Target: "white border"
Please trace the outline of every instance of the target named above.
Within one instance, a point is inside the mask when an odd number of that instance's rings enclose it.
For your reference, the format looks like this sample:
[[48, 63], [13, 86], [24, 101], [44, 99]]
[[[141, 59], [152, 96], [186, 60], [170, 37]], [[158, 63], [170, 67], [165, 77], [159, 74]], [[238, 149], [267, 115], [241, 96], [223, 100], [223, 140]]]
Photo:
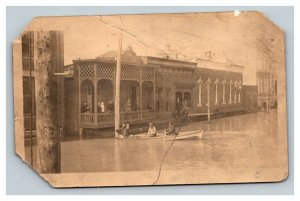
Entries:
[[[159, 0], [150, 0], [146, 1], [136, 0], [108, 0], [104, 1], [82, 0], [50, 0], [46, 1], [40, 0], [0, 0], [0, 23], [1, 27], [0, 42], [1, 46], [0, 53], [0, 94], [6, 94], [6, 78], [5, 80], [6, 71], [6, 10], [5, 6], [76, 6], [109, 6], [125, 5], [158, 6], [222, 6], [295, 6], [295, 52], [299, 54], [299, 42], [298, 38], [300, 34], [299, 29], [300, 5], [298, 0], [234, 0], [208, 0], [204, 1], [180, 0], [165, 1]], [[0, 128], [4, 128], [4, 132], [1, 132], [0, 147], [0, 200], [30, 199], [31, 200], [51, 200], [59, 198], [77, 200], [86, 199], [81, 196], [29, 196], [6, 196], [5, 179], [6, 178], [5, 171], [6, 166], [5, 159], [6, 147], [5, 143], [6, 127], [6, 122], [5, 118], [6, 114], [6, 101], [3, 96], [0, 100], [1, 113], [0, 118]], [[281, 200], [300, 200], [299, 191], [299, 174], [297, 170], [299, 171], [299, 147], [300, 146], [295, 146], [295, 155], [294, 159], [295, 167], [295, 196], [201, 196], [201, 198], [194, 196], [189, 197], [188, 199], [195, 200], [203, 199], [204, 200], [247, 200], [251, 200], [256, 199], [268, 201]], [[300, 82], [299, 67], [299, 56], [295, 58], [294, 68], [295, 76], [295, 84], [294, 89], [300, 89], [299, 82]], [[136, 197], [129, 196], [123, 197], [113, 197], [113, 199], [131, 200], [135, 199], [152, 200], [158, 198], [145, 197], [141, 198], [140, 196]], [[295, 145], [299, 145], [299, 138], [297, 135], [300, 133], [299, 124], [295, 123]], [[295, 120], [300, 119], [299, 114], [299, 108], [295, 103]], [[180, 196], [166, 198], [162, 197], [164, 199], [180, 200], [184, 198]], [[88, 197], [93, 200], [106, 199], [108, 198], [105, 196], [100, 198], [93, 196]], [[300, 102], [299, 93], [295, 93], [295, 102], [296, 103]]]

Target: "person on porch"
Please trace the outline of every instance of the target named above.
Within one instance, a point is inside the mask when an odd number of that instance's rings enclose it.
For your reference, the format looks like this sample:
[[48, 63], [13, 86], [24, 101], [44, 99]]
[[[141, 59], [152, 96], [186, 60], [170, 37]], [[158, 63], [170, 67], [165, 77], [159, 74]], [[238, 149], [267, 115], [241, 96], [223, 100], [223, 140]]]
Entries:
[[105, 111], [105, 107], [104, 102], [99, 103], [101, 102], [97, 102], [97, 112], [100, 113], [104, 113]]
[[97, 113], [101, 113], [101, 105], [99, 101], [97, 103]]
[[151, 122], [150, 124], [149, 122], [148, 135], [151, 137], [156, 137], [156, 129]]
[[83, 101], [81, 108], [81, 113], [84, 113], [89, 112], [89, 107], [86, 101]]
[[114, 112], [114, 104], [112, 100], [110, 100], [107, 106], [108, 111], [110, 112]]
[[124, 107], [125, 111], [131, 111], [132, 109], [132, 107], [130, 99], [128, 99], [125, 105], [125, 109]]
[[105, 111], [105, 106], [104, 102], [101, 102], [100, 107], [102, 113], [106, 112]]

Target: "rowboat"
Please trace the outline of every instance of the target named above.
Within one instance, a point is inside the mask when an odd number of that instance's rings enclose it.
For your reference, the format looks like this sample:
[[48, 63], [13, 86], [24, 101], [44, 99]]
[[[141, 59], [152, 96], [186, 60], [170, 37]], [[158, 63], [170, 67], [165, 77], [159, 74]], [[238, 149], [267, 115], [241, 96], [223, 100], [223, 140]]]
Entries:
[[137, 139], [156, 140], [198, 140], [202, 138], [204, 132], [201, 130], [197, 131], [184, 131], [180, 132], [176, 135], [167, 135], [164, 133], [159, 133], [155, 136], [150, 136], [145, 133], [142, 134], [132, 135], [126, 138], [122, 137], [124, 136], [119, 136], [118, 139]]

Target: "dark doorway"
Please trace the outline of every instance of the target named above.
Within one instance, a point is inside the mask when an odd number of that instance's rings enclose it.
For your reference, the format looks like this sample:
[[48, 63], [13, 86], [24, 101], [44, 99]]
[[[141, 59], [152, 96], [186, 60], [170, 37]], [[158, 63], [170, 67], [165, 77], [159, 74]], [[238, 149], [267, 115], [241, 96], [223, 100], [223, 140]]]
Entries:
[[176, 111], [178, 115], [180, 111], [181, 111], [182, 107], [183, 96], [182, 92], [176, 92], [175, 99], [175, 101]]
[[191, 96], [190, 92], [185, 92], [184, 95], [184, 101], [186, 101], [187, 107], [191, 107]]

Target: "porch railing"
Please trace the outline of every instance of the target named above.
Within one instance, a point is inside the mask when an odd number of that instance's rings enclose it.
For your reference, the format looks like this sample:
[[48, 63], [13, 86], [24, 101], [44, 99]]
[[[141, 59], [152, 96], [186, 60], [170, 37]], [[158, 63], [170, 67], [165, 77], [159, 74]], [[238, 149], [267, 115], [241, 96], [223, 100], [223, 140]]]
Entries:
[[105, 123], [103, 122], [107, 123], [111, 123], [114, 122], [114, 113], [98, 113], [97, 116], [97, 121], [98, 125], [100, 123]]
[[143, 110], [142, 113], [142, 119], [146, 120], [150, 119], [154, 119], [155, 117], [155, 113], [153, 111], [147, 110]]
[[80, 116], [80, 122], [81, 124], [92, 125], [94, 124], [94, 114], [92, 113], [81, 113]]
[[[97, 126], [97, 125], [113, 123], [114, 121], [114, 114], [113, 112], [111, 113], [97, 113], [97, 115], [95, 117], [95, 114], [93, 113], [81, 113], [80, 116], [80, 124], [85, 125], [92, 125]], [[141, 115], [141, 111], [137, 110], [139, 111], [132, 111], [124, 112], [120, 112], [120, 115], [121, 121], [125, 121], [127, 122], [141, 120], [153, 119], [155, 118], [155, 114], [153, 111], [145, 110], [142, 111], [142, 117]]]

